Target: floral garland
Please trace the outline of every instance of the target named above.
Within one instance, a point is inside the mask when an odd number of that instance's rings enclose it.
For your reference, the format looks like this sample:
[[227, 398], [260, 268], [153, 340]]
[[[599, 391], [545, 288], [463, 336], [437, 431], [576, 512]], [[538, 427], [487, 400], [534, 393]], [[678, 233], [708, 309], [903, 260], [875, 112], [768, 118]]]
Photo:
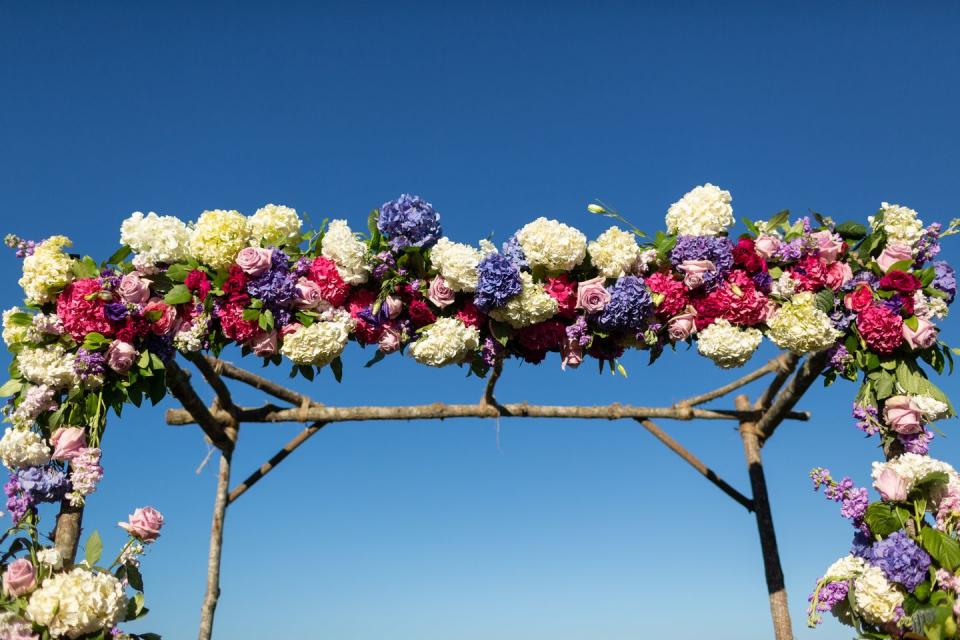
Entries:
[[[955, 233], [960, 223], [924, 226], [913, 209], [884, 203], [866, 226], [815, 215], [791, 221], [785, 211], [766, 221], [745, 221], [747, 232], [734, 239], [728, 235], [734, 219], [730, 193], [707, 183], [682, 196], [666, 213], [666, 229], [651, 240], [602, 203], [587, 209], [620, 222], [591, 241], [574, 227], [542, 217], [524, 226], [499, 247], [485, 240], [473, 247], [444, 237], [435, 207], [417, 196], [403, 195], [370, 213], [367, 234], [356, 234], [345, 220], [333, 220], [316, 232], [305, 232], [296, 210], [269, 204], [248, 217], [236, 211], [206, 211], [192, 224], [170, 216], [135, 213], [120, 225], [121, 250], [103, 262], [66, 253], [71, 241], [58, 235], [37, 243], [7, 237], [23, 261], [24, 306], [3, 313], [3, 339], [14, 357], [2, 395], [11, 397], [4, 414], [10, 424], [0, 441], [0, 461], [11, 470], [6, 489], [15, 538], [0, 562], [3, 572], [2, 621], [21, 638], [114, 638], [125, 637], [114, 625], [144, 614], [138, 556], [158, 534], [163, 517], [152, 509], [138, 510], [125, 525], [132, 539], [110, 567], [98, 569], [99, 536], [86, 542], [86, 560], [68, 567], [42, 544], [37, 529], [41, 502], [81, 505], [102, 476], [100, 443], [108, 411], [165, 397], [165, 368], [177, 352], [219, 351], [232, 344], [272, 365], [290, 361], [293, 373], [312, 380], [327, 364], [338, 381], [342, 375], [341, 354], [349, 341], [375, 349], [368, 367], [393, 352], [408, 352], [419, 363], [431, 366], [464, 365], [479, 377], [510, 356], [537, 364], [556, 351], [563, 367], [577, 368], [588, 357], [625, 374], [619, 359], [627, 348], [648, 350], [652, 362], [668, 347], [696, 343], [698, 351], [724, 369], [744, 365], [766, 336], [779, 347], [800, 354], [830, 350], [825, 382], [863, 377], [855, 412], [867, 433], [879, 433], [892, 460], [876, 475], [884, 501], [867, 507], [867, 494], [818, 470], [816, 477], [858, 527], [865, 551], [828, 572], [813, 597], [813, 612], [831, 610], [873, 634], [892, 633], [890, 624], [919, 633], [952, 620], [960, 558], [954, 523], [956, 473], [925, 456], [932, 434], [924, 424], [955, 413], [943, 393], [930, 383], [917, 361], [939, 372], [952, 363], [951, 351], [940, 341], [934, 321], [945, 317], [957, 291], [954, 270], [936, 260], [940, 238]], [[936, 527], [923, 521], [926, 508], [937, 513]]]

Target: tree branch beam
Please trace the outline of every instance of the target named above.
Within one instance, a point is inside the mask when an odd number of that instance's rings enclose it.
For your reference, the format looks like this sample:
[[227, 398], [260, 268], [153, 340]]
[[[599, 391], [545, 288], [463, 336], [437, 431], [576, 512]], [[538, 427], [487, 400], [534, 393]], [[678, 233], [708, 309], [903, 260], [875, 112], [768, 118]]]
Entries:
[[756, 423], [755, 428], [759, 435], [761, 446], [772, 436], [776, 429], [789, 415], [796, 404], [826, 367], [830, 357], [828, 351], [821, 351], [807, 357], [803, 363], [769, 407]]
[[275, 454], [229, 493], [227, 504], [231, 504], [271, 471], [295, 450], [326, 425], [326, 423], [315, 422], [302, 431], [288, 442]]
[[232, 448], [233, 443], [227, 436], [225, 429], [231, 422], [232, 416], [228, 413], [218, 410], [218, 418], [214, 416], [199, 397], [189, 381], [189, 375], [172, 359], [166, 366], [166, 383], [171, 392], [184, 407], [181, 411], [190, 418], [190, 423], [199, 425], [209, 440], [221, 451]]
[[777, 371], [775, 376], [768, 386], [754, 404], [754, 408], [766, 411], [787, 380], [796, 368], [800, 358], [798, 355], [791, 352], [783, 355], [783, 367]]
[[243, 383], [293, 405], [298, 406], [308, 405], [313, 406], [323, 406], [305, 396], [290, 389], [224, 360], [209, 356], [205, 356], [208, 363], [223, 376]]
[[786, 356], [789, 354], [783, 354], [775, 358], [771, 359], [768, 363], [748, 374], [714, 390], [674, 403], [674, 407], [690, 407], [699, 405], [714, 399], [722, 397], [774, 371], [781, 371], [786, 365]]

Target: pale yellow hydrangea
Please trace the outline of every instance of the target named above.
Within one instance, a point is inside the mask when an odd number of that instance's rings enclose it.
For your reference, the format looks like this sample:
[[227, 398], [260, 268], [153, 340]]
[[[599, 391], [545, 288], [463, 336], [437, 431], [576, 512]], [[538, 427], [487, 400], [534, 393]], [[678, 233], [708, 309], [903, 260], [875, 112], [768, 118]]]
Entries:
[[699, 353], [711, 359], [722, 368], [731, 368], [740, 367], [748, 361], [759, 346], [762, 340], [762, 333], [756, 328], [742, 328], [732, 325], [726, 319], [718, 319], [713, 323], [697, 333], [697, 345]]
[[882, 625], [894, 620], [896, 609], [902, 605], [904, 598], [903, 593], [887, 580], [882, 570], [875, 566], [866, 566], [864, 570], [854, 581], [854, 587], [853, 600], [855, 608], [865, 621], [875, 625]]
[[865, 567], [865, 563], [863, 559], [852, 555], [848, 555], [833, 563], [824, 574], [824, 579], [830, 581], [846, 581], [854, 578], [861, 574]]
[[40, 435], [30, 429], [7, 428], [0, 440], [0, 462], [10, 470], [21, 468], [45, 465], [50, 459], [51, 450]]
[[510, 324], [514, 328], [523, 328], [549, 319], [555, 315], [559, 308], [558, 302], [546, 292], [542, 284], [534, 283], [531, 274], [524, 271], [521, 275], [521, 292], [507, 301], [503, 308], [491, 310], [489, 315], [496, 320]]
[[802, 292], [795, 295], [778, 309], [774, 315], [767, 321], [768, 328], [767, 335], [778, 346], [798, 354], [820, 351], [833, 345], [842, 334], [836, 330], [827, 314], [816, 307], [815, 296], [810, 292]]
[[321, 254], [335, 263], [338, 273], [345, 282], [354, 286], [367, 282], [370, 270], [367, 245], [359, 239], [349, 226], [346, 220], [332, 220], [329, 225], [321, 243]]
[[199, 261], [217, 269], [225, 269], [233, 262], [240, 251], [250, 244], [250, 227], [247, 217], [237, 211], [214, 210], [203, 212], [193, 230], [190, 238], [189, 247], [192, 254]]
[[127, 600], [122, 583], [109, 573], [96, 572], [82, 567], [77, 567], [69, 571], [55, 574], [45, 579], [40, 587], [31, 594], [25, 611], [28, 619], [47, 628], [53, 637], [65, 637], [73, 639], [103, 630], [109, 630], [119, 622], [125, 610]]
[[641, 251], [633, 233], [625, 231], [613, 226], [599, 236], [596, 240], [589, 243], [588, 250], [592, 263], [605, 278], [618, 278], [630, 272], [641, 255]]
[[476, 328], [469, 326], [454, 318], [441, 317], [421, 334], [418, 340], [411, 345], [410, 350], [411, 354], [417, 362], [430, 366], [439, 367], [462, 362], [465, 358], [479, 347], [479, 332]]
[[17, 363], [20, 371], [24, 378], [35, 384], [45, 385], [54, 389], [65, 389], [79, 385], [79, 379], [74, 369], [75, 363], [75, 355], [66, 351], [63, 346], [56, 344], [38, 348], [25, 347], [17, 355]]
[[295, 209], [281, 205], [267, 204], [255, 212], [249, 219], [249, 224], [251, 239], [262, 246], [282, 248], [289, 245], [297, 245], [300, 240], [302, 222]]
[[281, 353], [297, 365], [325, 366], [342, 354], [348, 340], [351, 326], [345, 321], [316, 322], [309, 326], [301, 327], [294, 332], [285, 336], [281, 348]]
[[451, 289], [455, 291], [472, 292], [476, 290], [478, 279], [477, 265], [483, 258], [486, 252], [474, 248], [469, 245], [450, 241], [447, 237], [442, 237], [430, 250], [430, 257], [432, 265], [443, 277]]
[[3, 326], [2, 335], [4, 343], [9, 347], [27, 341], [31, 326], [16, 323], [11, 320], [14, 315], [24, 311], [18, 307], [14, 307], [3, 311]]
[[190, 230], [184, 222], [175, 216], [160, 216], [150, 211], [146, 216], [141, 212], [135, 212], [121, 224], [121, 233], [120, 242], [131, 249], [135, 255], [134, 263], [138, 266], [151, 266], [160, 263], [173, 263], [187, 259], [189, 250]]
[[26, 301], [30, 304], [43, 304], [52, 301], [61, 290], [74, 279], [73, 268], [74, 260], [63, 251], [73, 244], [67, 236], [57, 235], [49, 238], [37, 245], [33, 254], [23, 259], [23, 274], [19, 282], [26, 295]]
[[670, 206], [666, 215], [666, 225], [669, 233], [681, 235], [714, 236], [724, 234], [734, 222], [733, 210], [731, 205], [732, 197], [729, 191], [722, 190], [716, 186], [709, 183], [696, 187]]
[[540, 217], [520, 229], [515, 235], [531, 268], [541, 267], [550, 272], [559, 272], [568, 271], [582, 263], [586, 255], [586, 236], [578, 230], [558, 221]]
[[[888, 242], [898, 242], [912, 246], [919, 240], [923, 232], [923, 222], [919, 219], [917, 211], [904, 206], [883, 202], [880, 207], [883, 214], [883, 228], [887, 236]], [[873, 230], [879, 229], [879, 224], [872, 215], [868, 219]]]

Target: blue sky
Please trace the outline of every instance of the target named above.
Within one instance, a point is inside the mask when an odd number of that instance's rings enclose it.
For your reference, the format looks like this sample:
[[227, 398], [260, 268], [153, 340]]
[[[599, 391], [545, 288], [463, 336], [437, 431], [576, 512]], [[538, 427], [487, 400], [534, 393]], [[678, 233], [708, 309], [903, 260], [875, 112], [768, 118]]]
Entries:
[[[606, 225], [583, 209], [595, 197], [610, 203], [644, 229], [657, 230], [671, 201], [707, 180], [732, 191], [737, 217], [763, 218], [783, 208], [862, 220], [885, 201], [910, 205], [928, 222], [958, 215], [958, 5], [945, 3], [740, 3], [644, 6], [640, 3], [288, 3], [281, 7], [236, 4], [0, 3], [0, 182], [2, 231], [38, 239], [59, 232], [73, 237], [78, 251], [103, 258], [115, 249], [121, 220], [136, 209], [194, 218], [205, 208], [235, 208], [248, 213], [268, 202], [287, 204], [318, 220], [339, 215], [361, 228], [370, 209], [402, 192], [420, 193], [442, 212], [445, 232], [456, 240], [503, 239], [534, 216], [556, 217], [595, 236]], [[490, 422], [339, 424], [319, 434], [229, 510], [217, 638], [282, 637], [357, 640], [715, 638], [768, 638], [770, 624], [754, 520], [634, 424], [510, 421]], [[89, 507], [87, 527], [100, 529], [109, 547], [122, 539], [113, 524], [138, 505], [153, 504], [168, 516], [164, 535], [145, 562], [150, 628], [173, 640], [195, 635], [202, 592], [215, 464], [194, 473], [208, 452], [197, 429], [164, 426], [167, 403], [110, 422], [105, 439], [107, 476]], [[807, 471], [820, 464], [865, 484], [877, 449], [853, 427], [848, 408], [856, 388], [848, 383], [812, 390], [802, 404], [816, 419], [784, 426], [764, 451], [795, 627], [800, 638], [841, 639], [851, 633], [829, 621], [813, 633], [803, 623], [806, 596], [821, 570], [847, 550], [850, 527], [808, 484]], [[666, 404], [730, 379], [694, 353], [679, 352], [647, 369], [642, 354], [626, 358], [629, 379], [597, 375], [594, 367], [562, 373], [555, 357], [540, 367], [509, 365], [499, 388], [501, 401]], [[298, 386], [321, 402], [347, 404], [477, 400], [482, 385], [459, 369], [428, 370], [398, 356], [364, 370], [369, 354], [351, 346], [341, 386], [328, 375]], [[731, 425], [709, 422], [662, 425], [736, 486], [748, 490], [741, 444]], [[299, 430], [296, 424], [244, 426], [234, 467], [239, 481]], [[18, 261], [10, 253], [0, 258], [4, 306], [19, 302]], [[956, 464], [960, 450], [957, 436], [938, 440], [934, 453]], [[943, 336], [959, 344], [957, 321], [946, 321]], [[952, 238], [942, 255], [957, 261], [960, 249]], [[945, 391], [958, 396], [957, 379], [944, 379]]]

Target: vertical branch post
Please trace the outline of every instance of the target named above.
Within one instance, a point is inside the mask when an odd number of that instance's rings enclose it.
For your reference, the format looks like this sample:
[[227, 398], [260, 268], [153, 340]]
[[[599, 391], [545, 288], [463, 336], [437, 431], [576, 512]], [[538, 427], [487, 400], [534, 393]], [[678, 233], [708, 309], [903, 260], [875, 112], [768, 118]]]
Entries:
[[201, 617], [199, 633], [199, 640], [211, 640], [215, 612], [220, 592], [220, 572], [222, 549], [224, 521], [228, 502], [227, 498], [229, 490], [232, 453], [232, 449], [221, 452], [216, 493], [211, 527], [208, 563], [207, 587], [201, 611]]
[[71, 566], [75, 561], [81, 531], [84, 506], [73, 506], [65, 496], [61, 501], [60, 510], [57, 517], [54, 534], [54, 545], [63, 560], [64, 566]]

